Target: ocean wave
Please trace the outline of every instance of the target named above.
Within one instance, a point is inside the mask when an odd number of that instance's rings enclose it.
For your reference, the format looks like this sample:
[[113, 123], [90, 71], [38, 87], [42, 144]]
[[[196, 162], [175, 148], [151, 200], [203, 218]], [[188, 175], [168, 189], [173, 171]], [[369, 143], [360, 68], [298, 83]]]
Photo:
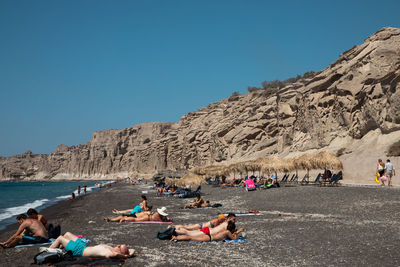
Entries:
[[42, 199], [40, 200], [35, 200], [35, 201], [31, 203], [27, 203], [23, 205], [14, 207], [7, 208], [3, 210], [0, 211], [0, 222], [11, 217], [24, 213], [30, 208], [35, 208], [39, 207], [43, 205], [49, 201], [49, 199]]

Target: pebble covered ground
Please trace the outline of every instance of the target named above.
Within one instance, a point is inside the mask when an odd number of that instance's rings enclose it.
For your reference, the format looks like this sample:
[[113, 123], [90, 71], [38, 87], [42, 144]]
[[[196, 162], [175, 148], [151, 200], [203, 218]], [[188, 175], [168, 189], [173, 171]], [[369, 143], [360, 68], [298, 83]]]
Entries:
[[[222, 207], [209, 209], [189, 210], [179, 209], [193, 199], [179, 199], [169, 196], [159, 196], [145, 184], [133, 186], [121, 183], [95, 193], [84, 196], [72, 201], [64, 201], [42, 211], [51, 223], [61, 224], [63, 233], [67, 231], [81, 235], [91, 240], [91, 245], [102, 243], [113, 245], [124, 243], [138, 251], [136, 257], [127, 260], [124, 266], [241, 266], [245, 265], [254, 266], [400, 266], [400, 255], [398, 248], [400, 241], [400, 188], [351, 186], [331, 187], [307, 186], [282, 186], [281, 188], [248, 192], [243, 188], [224, 188], [202, 185], [203, 198], [213, 203], [221, 203]], [[178, 242], [161, 241], [155, 238], [158, 231], [166, 229], [166, 224], [107, 223], [101, 218], [112, 215], [112, 208], [128, 209], [139, 203], [142, 191], [147, 191], [148, 202], [156, 208], [166, 206], [170, 217], [174, 219], [174, 223], [185, 224], [204, 222], [216, 217], [220, 212], [244, 212], [257, 209], [262, 215], [237, 217], [237, 226], [245, 228], [247, 243], [214, 243]], [[38, 246], [9, 249], [0, 249], [0, 266], [29, 266], [38, 250]], [[0, 240], [4, 241], [15, 232], [17, 225], [13, 225], [0, 232]]]

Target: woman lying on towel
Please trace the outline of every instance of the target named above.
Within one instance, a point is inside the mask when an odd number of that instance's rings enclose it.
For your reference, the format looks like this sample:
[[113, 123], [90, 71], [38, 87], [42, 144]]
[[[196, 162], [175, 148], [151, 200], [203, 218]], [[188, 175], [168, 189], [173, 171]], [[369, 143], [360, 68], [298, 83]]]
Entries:
[[166, 211], [166, 207], [161, 207], [163, 208], [157, 209], [157, 212], [153, 213], [152, 215], [150, 211], [140, 213], [135, 215], [135, 217], [122, 216], [119, 220], [115, 219], [117, 218], [111, 219], [107, 217], [103, 218], [108, 222], [113, 221], [125, 222], [123, 221], [134, 222], [155, 221], [165, 222], [169, 222], [173, 220], [167, 218], [168, 214]]
[[133, 208], [134, 209], [121, 210], [113, 209], [112, 213], [113, 212], [115, 214], [121, 214], [126, 216], [130, 216], [131, 214], [138, 213], [151, 210], [147, 204], [147, 199], [145, 195], [142, 195], [141, 198], [141, 203]]
[[190, 225], [169, 225], [168, 228], [172, 227], [177, 228], [179, 228], [189, 230], [199, 230], [203, 228], [204, 227], [214, 228], [215, 227], [226, 221], [226, 219], [225, 215], [221, 214], [217, 216], [218, 217], [210, 221], [203, 223], [194, 224]]
[[[108, 222], [121, 222], [125, 221], [129, 218], [131, 217], [134, 218], [142, 217], [149, 214], [152, 209], [152, 206], [148, 206], [147, 209], [147, 211], [136, 212], [128, 213], [122, 213], [124, 214], [112, 218], [106, 217], [102, 218]], [[135, 212], [135, 209], [134, 210]]]
[[200, 231], [203, 233], [200, 235], [192, 236], [188, 235], [184, 235], [172, 236], [171, 242], [172, 241], [212, 241], [233, 240], [237, 240], [239, 231], [235, 232], [236, 231], [236, 227], [234, 222], [230, 221], [228, 223], [227, 229], [219, 232], [215, 234], [211, 234], [210, 229], [207, 227], [203, 227]]

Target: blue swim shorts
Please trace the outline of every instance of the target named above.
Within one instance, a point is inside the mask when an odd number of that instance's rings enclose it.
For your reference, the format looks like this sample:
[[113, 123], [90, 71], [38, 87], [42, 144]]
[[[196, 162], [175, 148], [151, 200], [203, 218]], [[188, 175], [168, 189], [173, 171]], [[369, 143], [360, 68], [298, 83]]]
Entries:
[[70, 240], [65, 248], [66, 251], [71, 251], [74, 257], [75, 256], [80, 257], [83, 255], [84, 249], [88, 247], [88, 246], [82, 239], [78, 238], [78, 239], [74, 241]]

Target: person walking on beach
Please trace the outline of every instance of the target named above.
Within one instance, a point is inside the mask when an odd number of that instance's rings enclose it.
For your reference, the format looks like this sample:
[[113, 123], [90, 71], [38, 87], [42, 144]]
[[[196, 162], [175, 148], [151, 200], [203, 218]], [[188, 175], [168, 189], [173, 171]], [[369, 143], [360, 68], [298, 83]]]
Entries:
[[86, 196], [87, 189], [87, 185], [85, 184], [84, 183], [83, 188], [84, 193]]
[[393, 165], [390, 161], [390, 159], [387, 159], [387, 161], [385, 165], [385, 173], [388, 180], [388, 186], [392, 186], [392, 177], [395, 176], [395, 169]]
[[385, 177], [382, 178], [383, 175], [384, 177], [385, 170], [385, 165], [383, 161], [381, 160], [383, 159], [378, 159], [377, 172], [378, 173], [383, 186], [385, 185], [386, 178]]
[[81, 187], [79, 185], [77, 191], [79, 197], [81, 191]]
[[114, 247], [102, 244], [95, 246], [89, 246], [81, 239], [69, 232], [68, 232], [63, 235], [59, 236], [51, 245], [48, 250], [54, 249], [63, 248], [68, 252], [68, 251], [72, 252], [72, 255], [76, 257], [82, 257], [80, 256], [91, 257], [117, 258], [128, 258], [133, 256], [135, 251], [134, 249], [129, 249], [125, 244], [121, 244]]
[[[48, 236], [47, 232], [45, 228], [41, 222], [35, 219], [27, 218], [26, 214], [21, 214], [16, 217], [17, 221], [20, 225], [18, 229], [15, 234], [10, 237], [7, 241], [0, 243], [0, 246], [4, 248], [11, 248], [17, 245], [22, 244], [31, 244], [44, 243], [48, 242]], [[30, 232], [31, 236], [25, 234]], [[25, 233], [22, 235], [20, 234]]]

